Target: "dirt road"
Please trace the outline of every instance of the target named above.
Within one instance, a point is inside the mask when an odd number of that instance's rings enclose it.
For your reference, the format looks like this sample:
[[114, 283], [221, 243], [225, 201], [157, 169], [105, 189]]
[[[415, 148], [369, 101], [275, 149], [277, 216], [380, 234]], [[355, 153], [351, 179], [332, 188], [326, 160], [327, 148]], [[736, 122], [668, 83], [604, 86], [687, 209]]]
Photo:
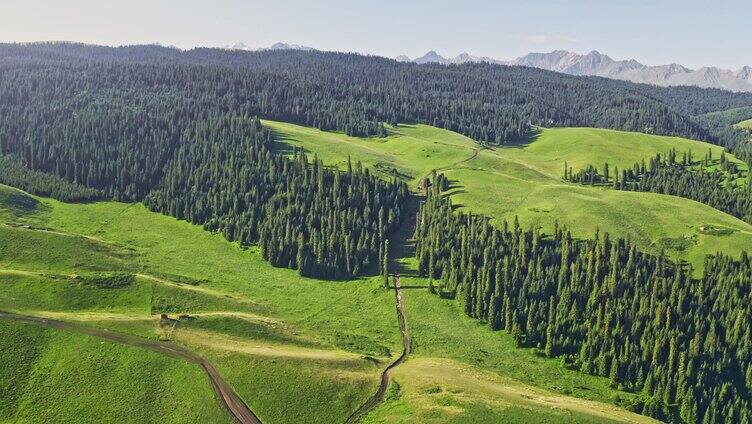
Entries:
[[376, 393], [348, 418], [346, 424], [352, 424], [357, 423], [360, 419], [383, 402], [389, 383], [390, 374], [393, 369], [405, 361], [410, 352], [410, 339], [405, 317], [403, 299], [399, 276], [397, 274], [394, 279], [397, 313], [403, 344], [403, 353], [382, 372], [380, 384]]
[[204, 358], [182, 347], [169, 342], [161, 342], [121, 333], [112, 332], [105, 329], [99, 329], [73, 323], [0, 311], [0, 319], [26, 323], [75, 332], [104, 339], [126, 345], [148, 349], [172, 357], [182, 359], [200, 366], [206, 373], [217, 396], [224, 406], [239, 424], [261, 424], [260, 420], [234, 391], [231, 387], [221, 376], [213, 365]]

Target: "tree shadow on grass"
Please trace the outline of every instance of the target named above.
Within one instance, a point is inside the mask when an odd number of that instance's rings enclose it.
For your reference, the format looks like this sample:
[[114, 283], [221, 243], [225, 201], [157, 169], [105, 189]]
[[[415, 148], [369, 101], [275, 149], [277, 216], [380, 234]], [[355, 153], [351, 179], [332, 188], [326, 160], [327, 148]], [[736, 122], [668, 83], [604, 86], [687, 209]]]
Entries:
[[413, 238], [415, 229], [418, 210], [421, 200], [418, 196], [411, 194], [408, 198], [406, 204], [405, 215], [400, 226], [390, 238], [390, 247], [389, 258], [391, 270], [405, 276], [418, 276], [418, 271], [407, 260], [415, 257], [415, 242]]
[[542, 133], [542, 129], [537, 129], [537, 130], [527, 135], [524, 139], [510, 141], [498, 146], [494, 146], [495, 149], [523, 149], [539, 139]]
[[462, 188], [465, 187], [460, 184], [459, 185], [459, 180], [455, 179], [448, 179], [448, 191], [451, 190]]
[[287, 156], [293, 155], [296, 151], [306, 153], [307, 155], [311, 153], [311, 151], [301, 146], [297, 146], [295, 143], [301, 142], [296, 138], [275, 130], [271, 130], [274, 142], [272, 144], [271, 151], [276, 154], [281, 154]]

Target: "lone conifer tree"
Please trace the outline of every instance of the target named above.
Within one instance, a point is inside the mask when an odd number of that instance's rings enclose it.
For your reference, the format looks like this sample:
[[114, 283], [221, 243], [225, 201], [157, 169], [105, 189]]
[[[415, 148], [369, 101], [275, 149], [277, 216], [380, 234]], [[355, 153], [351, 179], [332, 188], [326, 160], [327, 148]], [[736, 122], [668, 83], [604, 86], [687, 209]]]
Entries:
[[384, 288], [389, 288], [389, 268], [388, 264], [389, 250], [389, 240], [385, 240], [384, 245], [382, 263], [382, 271], [384, 283]]

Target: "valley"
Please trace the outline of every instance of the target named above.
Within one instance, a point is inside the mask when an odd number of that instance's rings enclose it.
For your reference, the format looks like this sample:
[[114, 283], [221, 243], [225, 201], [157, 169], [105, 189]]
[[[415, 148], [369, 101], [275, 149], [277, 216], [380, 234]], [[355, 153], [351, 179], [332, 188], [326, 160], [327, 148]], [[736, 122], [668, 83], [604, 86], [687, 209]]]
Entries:
[[[301, 278], [294, 271], [274, 268], [262, 262], [255, 247], [245, 250], [195, 226], [147, 211], [142, 205], [106, 202], [70, 204], [34, 197], [6, 187], [0, 193], [5, 200], [0, 217], [12, 226], [1, 227], [5, 244], [2, 259], [0, 309], [65, 321], [184, 345], [207, 357], [263, 422], [287, 422], [321, 417], [317, 402], [337, 397], [341, 406], [330, 409], [327, 420], [341, 421], [375, 391], [381, 369], [400, 352], [399, 330], [390, 293], [378, 288], [378, 277], [338, 283]], [[427, 280], [414, 276], [414, 259], [397, 258], [403, 264], [407, 318], [411, 326], [413, 352], [408, 361], [395, 369], [393, 378], [406, 394], [396, 399], [388, 390], [384, 404], [362, 419], [366, 422], [392, 421], [393, 408], [406, 408], [429, 422], [450, 422], [444, 414], [434, 416], [438, 410], [447, 409], [453, 419], [491, 419], [538, 416], [550, 422], [590, 422], [605, 417], [617, 421], [639, 419], [607, 405], [616, 394], [603, 380], [561, 368], [554, 362], [516, 348], [506, 334], [494, 334], [464, 318], [451, 301], [436, 300], [426, 293]], [[461, 135], [425, 126], [400, 126], [384, 141], [355, 138], [277, 122], [265, 122], [277, 135], [282, 152], [299, 146], [331, 166], [346, 167], [348, 155], [362, 160], [364, 165], [388, 178], [395, 172], [413, 187], [435, 167], [471, 187], [461, 207], [484, 213], [480, 196], [469, 195], [491, 191], [504, 178], [472, 180], [480, 175], [507, 176], [514, 181], [568, 187], [586, 192], [599, 190], [562, 183], [554, 174], [558, 165], [547, 158], [533, 162], [523, 151], [534, 146], [544, 155], [547, 134], [529, 145], [502, 149], [483, 149]], [[436, 361], [460, 373], [489, 373], [510, 379], [496, 389], [511, 396], [525, 396], [524, 407], [478, 401], [467, 380], [448, 380], [422, 365]], [[133, 281], [124, 287], [109, 288], [77, 282], [89, 274], [133, 275]], [[446, 394], [436, 397], [411, 384], [413, 368], [427, 374], [424, 385], [433, 384]], [[595, 416], [565, 399], [574, 395], [599, 405]], [[294, 394], [306, 389], [301, 384], [315, 385], [323, 397], [303, 400]], [[666, 147], [657, 140], [655, 146], [643, 146], [633, 157]], [[582, 163], [605, 157], [589, 148], [581, 148], [594, 156], [582, 159]], [[481, 345], [483, 354], [460, 348]], [[243, 379], [243, 375], [257, 375], [262, 370], [266, 378]], [[443, 402], [460, 402], [452, 407], [441, 406]], [[290, 404], [283, 412], [273, 405]], [[474, 394], [468, 398], [458, 394], [467, 390]], [[165, 312], [170, 318], [166, 322], [158, 317]], [[295, 386], [279, 385], [283, 381], [295, 382]], [[52, 257], [40, 252], [57, 252]]]
[[371, 55], [322, 51], [285, 44], [255, 51], [244, 45], [184, 50], [160, 45], [107, 46], [54, 42], [0, 44], [0, 424], [41, 423], [430, 423], [748, 423], [752, 418], [752, 256], [752, 144], [745, 126], [752, 110], [752, 94], [686, 86], [664, 87], [469, 60], [460, 64], [412, 63]]
[[[378, 288], [378, 278], [336, 283], [311, 280], [261, 262], [256, 249], [245, 250], [189, 224], [149, 212], [142, 205], [106, 202], [71, 204], [33, 197], [7, 187], [0, 191], [4, 202], [0, 215], [9, 226], [0, 227], [5, 243], [2, 258], [0, 309], [79, 324], [185, 345], [210, 359], [264, 423], [320, 418], [318, 401], [340, 399], [326, 419], [343, 420], [375, 390], [381, 369], [400, 352], [399, 331], [389, 293]], [[619, 204], [608, 195], [623, 196], [622, 207], [634, 203], [635, 220], [652, 219], [647, 205], [660, 198], [659, 209], [675, 203], [675, 209], [687, 211], [685, 199], [616, 192], [564, 183], [557, 174], [566, 159], [573, 167], [618, 158], [622, 165], [677, 145], [698, 151], [709, 148], [720, 154], [719, 148], [692, 141], [588, 129], [547, 129], [528, 144], [503, 148], [483, 148], [459, 134], [426, 126], [397, 126], [386, 140], [356, 138], [278, 122], [265, 121], [278, 138], [281, 153], [299, 147], [333, 167], [346, 168], [348, 157], [355, 157], [386, 179], [396, 175], [414, 187], [435, 168], [449, 177], [455, 186], [450, 193], [462, 209], [487, 214], [497, 220], [519, 217], [525, 225], [537, 223], [551, 227], [550, 213], [529, 206], [514, 195], [529, 190], [549, 193], [539, 198], [552, 202], [556, 190], [572, 203], [554, 211], [558, 221], [577, 223], [576, 213], [589, 201], [597, 201], [609, 216]], [[413, 355], [396, 369], [383, 405], [364, 417], [362, 422], [400, 422], [401, 417], [419, 416], [426, 422], [539, 418], [547, 422], [587, 422], [643, 420], [607, 404], [616, 396], [628, 399], [631, 394], [615, 392], [599, 379], [567, 370], [515, 347], [504, 333], [493, 334], [466, 319], [451, 301], [433, 299], [426, 292], [427, 280], [416, 277], [412, 258], [394, 258], [403, 263], [406, 304], [413, 340]], [[657, 236], [684, 234], [693, 228], [685, 223], [724, 225], [737, 230], [731, 236], [709, 237], [707, 242], [736, 253], [752, 240], [749, 225], [700, 204], [681, 222], [665, 225], [645, 238], [648, 247]], [[598, 229], [638, 237], [619, 217], [592, 221], [594, 214], [575, 229], [584, 237]], [[99, 288], [78, 283], [85, 274], [122, 273], [133, 276], [133, 282], [122, 288]], [[301, 384], [315, 385], [322, 398], [299, 399]], [[478, 372], [488, 384], [487, 392], [477, 392]], [[460, 348], [481, 345], [483, 354]], [[22, 332], [26, 325], [3, 323]], [[581, 403], [568, 400], [572, 395], [587, 399]], [[274, 407], [282, 403], [290, 405], [283, 412]], [[283, 381], [296, 381], [295, 386], [279, 385]], [[170, 317], [165, 323], [158, 315], [164, 313]], [[256, 381], [258, 372], [268, 376]], [[479, 401], [493, 395], [494, 401]]]

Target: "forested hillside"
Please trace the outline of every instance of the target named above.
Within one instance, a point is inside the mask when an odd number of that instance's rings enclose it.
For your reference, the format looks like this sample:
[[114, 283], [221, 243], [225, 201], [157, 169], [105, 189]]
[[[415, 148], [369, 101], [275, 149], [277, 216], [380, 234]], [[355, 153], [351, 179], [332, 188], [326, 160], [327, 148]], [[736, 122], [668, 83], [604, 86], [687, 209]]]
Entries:
[[571, 168], [565, 168], [564, 180], [590, 185], [609, 186], [616, 190], [651, 192], [677, 196], [699, 201], [752, 224], [752, 174], [739, 169], [738, 164], [727, 160], [723, 152], [719, 158], [714, 158], [709, 150], [701, 160], [695, 160], [691, 151], [683, 152], [680, 158], [675, 148], [664, 155], [658, 154], [647, 161], [643, 160], [629, 168], [621, 170], [606, 163], [601, 167], [591, 165], [576, 172]]
[[752, 116], [752, 108], [750, 104], [752, 93], [733, 93], [718, 89], [690, 87], [684, 87], [662, 88], [656, 87], [651, 96], [670, 105], [681, 113], [692, 116], [694, 120], [707, 130], [711, 137], [706, 141], [723, 140], [720, 144], [729, 148], [739, 157], [748, 162], [752, 161], [752, 143], [749, 135], [733, 125], [741, 120]]
[[[548, 235], [480, 216], [456, 213], [446, 190], [455, 182], [436, 172], [430, 185], [422, 177], [437, 167], [461, 180], [468, 173], [485, 178], [477, 197], [494, 204], [503, 195], [519, 203], [539, 195], [553, 204], [561, 200], [536, 189], [564, 189], [562, 197], [585, 197], [569, 188], [597, 191], [561, 182], [559, 170], [546, 170], [562, 156], [558, 145], [526, 150], [518, 144], [534, 139], [539, 127], [599, 127], [701, 139], [727, 147], [743, 159], [752, 159], [748, 133], [730, 127], [712, 112], [752, 106], [752, 95], [685, 87], [661, 88], [593, 77], [576, 77], [535, 69], [476, 63], [450, 66], [401, 63], [388, 59], [354, 54], [290, 51], [237, 52], [218, 49], [179, 50], [153, 46], [114, 48], [64, 43], [0, 44], [0, 182], [69, 202], [109, 199], [144, 203], [152, 210], [200, 225], [244, 246], [257, 244], [265, 261], [315, 278], [346, 279], [389, 266], [388, 241], [408, 212], [408, 186], [396, 177], [421, 183], [428, 196], [417, 217], [416, 253], [421, 273], [439, 282], [430, 289], [445, 298], [456, 298], [466, 314], [512, 334], [518, 345], [535, 348], [540, 355], [559, 358], [566, 367], [610, 378], [614, 387], [641, 394], [626, 407], [660, 419], [687, 422], [750, 422], [752, 379], [752, 263], [748, 257], [707, 256], [701, 275], [685, 264], [638, 251], [636, 242], [596, 234], [593, 240], [577, 240], [558, 227]], [[696, 162], [688, 152], [680, 161], [674, 149], [668, 158], [660, 156], [621, 171], [596, 164], [576, 174], [565, 165], [564, 180], [628, 191], [648, 191], [692, 198], [751, 222], [749, 173], [738, 159]], [[329, 169], [316, 157], [295, 149], [275, 154], [275, 133], [261, 125], [262, 117], [340, 132], [387, 145], [398, 124], [424, 123], [460, 133], [452, 144], [431, 137], [388, 148], [412, 150], [403, 160], [415, 163], [402, 175], [391, 156], [356, 141], [357, 149], [370, 149], [379, 178], [356, 159]], [[660, 205], [658, 199], [646, 198], [630, 205], [613, 201], [608, 210], [623, 212], [608, 221], [640, 227], [655, 223], [629, 220], [627, 206]], [[576, 218], [595, 214], [573, 201]], [[676, 225], [709, 232], [704, 221]], [[472, 177], [466, 179], [454, 194], [473, 189]], [[629, 135], [614, 134], [610, 140], [629, 145]], [[605, 209], [606, 196], [594, 197], [597, 208]], [[527, 213], [548, 213], [552, 210], [529, 206]], [[502, 145], [518, 154], [483, 147]], [[680, 233], [667, 242], [688, 240]]]
[[386, 237], [402, 218], [403, 198], [408, 192], [404, 183], [385, 182], [359, 168], [344, 174], [325, 169], [317, 161], [310, 168], [304, 155], [294, 160], [270, 154], [271, 135], [262, 129], [257, 119], [220, 111], [209, 98], [200, 107], [184, 99], [155, 98], [148, 92], [129, 93], [126, 86], [117, 86], [118, 96], [110, 96], [108, 105], [102, 104], [108, 93], [88, 93], [76, 98], [57, 98], [51, 93], [36, 93], [34, 98], [22, 96], [4, 106], [21, 105], [24, 112], [6, 114], [2, 134], [0, 163], [7, 164], [0, 172], [0, 182], [67, 201], [76, 201], [109, 198], [128, 201], [145, 201], [154, 210], [196, 223], [245, 244], [260, 242], [266, 259], [274, 265], [299, 269], [302, 275], [330, 278], [352, 277], [377, 264]]
[[0, 155], [0, 181], [5, 184], [25, 190], [39, 195], [52, 197], [67, 202], [77, 202], [94, 200], [104, 198], [104, 194], [99, 190], [87, 187], [80, 184], [70, 182], [62, 177], [52, 174], [34, 170], [27, 168], [23, 161], [14, 156], [4, 156]]
[[642, 254], [629, 241], [596, 234], [593, 240], [575, 241], [565, 230], [559, 229], [549, 236], [503, 223], [500, 229], [492, 227], [485, 217], [453, 213], [451, 201], [441, 195], [447, 184], [442, 175], [438, 175], [419, 214], [415, 236], [421, 273], [440, 282], [430, 289], [444, 297], [457, 298], [467, 314], [486, 323], [494, 330], [504, 329], [512, 334], [519, 346], [537, 347], [542, 355], [560, 358], [567, 366], [610, 378], [613, 386], [645, 394], [642, 401], [626, 406], [641, 413], [672, 422], [705, 423], [750, 422], [752, 379], [752, 290], [752, 262], [744, 252], [738, 261], [722, 255], [708, 256], [701, 278], [693, 278], [691, 268], [669, 262], [665, 257]]
[[384, 135], [382, 122], [397, 123], [419, 122], [450, 129], [482, 142], [501, 144], [527, 137], [531, 126], [591, 126], [682, 136], [724, 143], [728, 137], [711, 131], [691, 118], [692, 114], [752, 105], [752, 95], [730, 95], [726, 92], [688, 88], [660, 88], [599, 78], [575, 77], [536, 69], [483, 64], [452, 66], [407, 64], [376, 57], [337, 53], [288, 51], [238, 52], [218, 49], [195, 49], [186, 52], [154, 46], [112, 48], [74, 44], [49, 43], [28, 45], [10, 44], [0, 45], [2, 87], [0, 97], [6, 121], [11, 120], [21, 106], [34, 106], [32, 117], [42, 119], [39, 100], [50, 101], [48, 109], [68, 113], [91, 103], [127, 105], [132, 113], [168, 102], [186, 102], [196, 110], [238, 110], [262, 117], [304, 124], [355, 135]]
[[185, 129], [183, 142], [168, 165], [163, 182], [147, 196], [146, 203], [150, 208], [222, 233], [229, 240], [244, 244], [259, 243], [264, 258], [276, 266], [298, 269], [302, 275], [327, 278], [351, 278], [379, 263], [387, 237], [401, 220], [408, 186], [396, 181], [385, 183], [372, 175], [358, 163], [343, 173], [327, 169], [315, 158], [311, 166], [304, 153], [296, 154], [292, 160], [270, 153], [272, 136], [256, 119], [221, 118], [195, 124]]

